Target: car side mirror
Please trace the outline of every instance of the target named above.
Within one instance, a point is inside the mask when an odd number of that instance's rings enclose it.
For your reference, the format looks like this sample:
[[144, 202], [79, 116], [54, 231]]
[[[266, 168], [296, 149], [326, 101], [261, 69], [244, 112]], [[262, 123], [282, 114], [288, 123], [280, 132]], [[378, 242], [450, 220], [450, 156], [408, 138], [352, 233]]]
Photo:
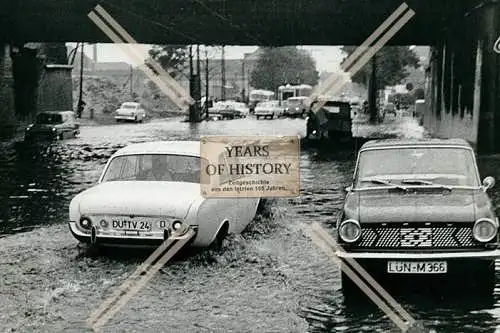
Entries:
[[494, 187], [495, 183], [495, 179], [491, 176], [489, 176], [485, 178], [482, 183], [484, 190], [486, 191], [493, 187]]

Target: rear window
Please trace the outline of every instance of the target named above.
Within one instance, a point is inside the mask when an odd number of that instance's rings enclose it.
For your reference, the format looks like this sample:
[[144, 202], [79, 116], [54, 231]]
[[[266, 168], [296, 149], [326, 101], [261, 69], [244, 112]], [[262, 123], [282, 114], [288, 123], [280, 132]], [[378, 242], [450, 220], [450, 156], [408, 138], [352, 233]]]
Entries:
[[52, 114], [40, 113], [36, 118], [36, 123], [41, 124], [60, 124], [63, 122], [62, 115], [60, 114]]

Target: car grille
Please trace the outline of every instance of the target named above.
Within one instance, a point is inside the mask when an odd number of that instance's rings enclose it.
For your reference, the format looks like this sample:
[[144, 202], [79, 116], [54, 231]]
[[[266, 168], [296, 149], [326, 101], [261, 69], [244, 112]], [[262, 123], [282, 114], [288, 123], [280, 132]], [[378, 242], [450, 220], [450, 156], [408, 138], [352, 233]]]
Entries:
[[472, 234], [472, 228], [469, 226], [448, 226], [444, 227], [382, 227], [366, 228], [362, 230], [362, 237], [356, 248], [375, 248], [382, 249], [405, 248], [425, 248], [432, 249], [439, 248], [444, 249], [481, 247], [481, 244], [475, 241]]
[[54, 135], [52, 131], [39, 131], [31, 133], [30, 137], [35, 138], [38, 140], [43, 141], [50, 141], [54, 139]]

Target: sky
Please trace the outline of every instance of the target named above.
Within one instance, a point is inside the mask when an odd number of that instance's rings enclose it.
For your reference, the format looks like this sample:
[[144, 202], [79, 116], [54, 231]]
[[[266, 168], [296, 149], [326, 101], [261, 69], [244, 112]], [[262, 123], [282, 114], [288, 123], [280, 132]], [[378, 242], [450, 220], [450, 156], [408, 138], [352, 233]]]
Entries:
[[[300, 48], [307, 50], [316, 61], [317, 70], [321, 72], [323, 71], [334, 72], [339, 70], [339, 66], [344, 56], [341, 52], [339, 46], [301, 46]], [[132, 64], [138, 64], [138, 62], [130, 58], [122, 51], [122, 47], [129, 47], [129, 45], [119, 45], [111, 43], [97, 44], [97, 54], [98, 62], [118, 62], [122, 61]], [[225, 46], [225, 59], [242, 59], [245, 53], [250, 53], [256, 50], [258, 46]], [[139, 44], [142, 57], [140, 64], [146, 58], [147, 52], [151, 47], [151, 45]], [[209, 57], [221, 57], [221, 48], [213, 47], [209, 49]], [[85, 49], [85, 54], [90, 57], [93, 57], [93, 47], [88, 45]], [[66, 43], [74, 47], [76, 43]], [[201, 47], [202, 57], [204, 53], [203, 47]]]

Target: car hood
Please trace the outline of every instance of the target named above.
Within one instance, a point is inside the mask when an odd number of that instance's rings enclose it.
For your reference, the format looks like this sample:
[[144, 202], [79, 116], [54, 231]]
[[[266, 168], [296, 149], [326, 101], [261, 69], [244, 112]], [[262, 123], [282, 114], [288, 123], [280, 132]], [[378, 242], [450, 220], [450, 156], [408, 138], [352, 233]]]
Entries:
[[141, 181], [139, 182], [125, 181], [112, 181], [99, 184], [79, 194], [74, 200], [78, 200], [80, 214], [97, 214], [110, 215], [115, 214], [119, 215], [123, 214], [130, 215], [149, 215], [166, 216], [180, 218], [185, 218], [194, 202], [201, 198], [200, 189], [200, 185], [195, 183], [175, 182]]
[[422, 193], [417, 192], [415, 193], [393, 192], [385, 190], [375, 190], [371, 191], [355, 192], [350, 193], [346, 199], [346, 210], [349, 214], [348, 218], [354, 218], [362, 223], [421, 222], [471, 222], [475, 221], [478, 208], [476, 204], [474, 191], [464, 191], [454, 190], [450, 192], [438, 190]]
[[61, 124], [33, 124], [30, 128], [31, 131], [35, 130], [38, 131], [52, 131], [53, 128], [57, 128], [61, 127]]

